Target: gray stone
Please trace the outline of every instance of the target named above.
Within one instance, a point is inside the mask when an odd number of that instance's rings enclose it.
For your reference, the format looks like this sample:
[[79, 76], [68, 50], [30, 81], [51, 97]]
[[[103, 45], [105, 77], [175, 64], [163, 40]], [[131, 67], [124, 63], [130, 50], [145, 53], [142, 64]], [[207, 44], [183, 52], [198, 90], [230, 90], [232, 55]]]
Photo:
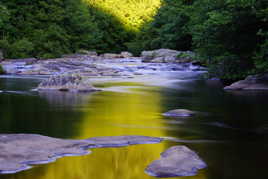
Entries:
[[89, 148], [110, 147], [118, 147], [132, 145], [136, 144], [159, 143], [163, 139], [159, 138], [140, 136], [123, 136], [105, 137], [91, 138], [84, 140], [69, 140], [53, 138], [40, 135], [30, 134], [0, 134], [0, 174], [14, 173], [31, 168], [31, 165], [48, 163], [56, 160], [57, 158], [65, 156], [84, 155], [90, 153]]
[[161, 158], [151, 163], [145, 170], [149, 175], [157, 177], [175, 177], [190, 176], [194, 176], [197, 174], [198, 170], [205, 168], [207, 166], [204, 161], [202, 161], [198, 155], [185, 146], [175, 146], [170, 148], [163, 153], [161, 154]]
[[133, 54], [129, 52], [121, 52], [121, 54], [119, 54], [123, 57], [121, 58], [129, 58], [133, 57]]
[[193, 52], [189, 51], [179, 51], [168, 49], [159, 49], [157, 50], [147, 51], [143, 51], [141, 55], [142, 59], [143, 62], [160, 63], [187, 63], [192, 61], [195, 56], [195, 55]]
[[231, 85], [224, 88], [226, 90], [268, 90], [268, 73], [264, 74], [261, 74], [249, 76], [244, 80], [239, 81], [232, 84]]
[[66, 75], [58, 75], [52, 76], [49, 78], [40, 83], [37, 89], [42, 91], [43, 90], [55, 90], [62, 91], [81, 92], [88, 92], [97, 91], [88, 81], [83, 79], [83, 77], [78, 74], [68, 74]]
[[163, 113], [164, 116], [171, 117], [190, 117], [196, 115], [198, 112], [185, 109], [174, 109], [176, 110], [171, 110], [165, 113]]

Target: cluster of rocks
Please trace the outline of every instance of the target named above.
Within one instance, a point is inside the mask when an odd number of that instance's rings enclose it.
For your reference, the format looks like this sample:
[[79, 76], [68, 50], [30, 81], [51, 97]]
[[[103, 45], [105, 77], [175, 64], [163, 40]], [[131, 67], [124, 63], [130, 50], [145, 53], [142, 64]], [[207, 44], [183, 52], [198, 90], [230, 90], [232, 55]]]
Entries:
[[[7, 74], [18, 75], [55, 75], [65, 73], [78, 73], [84, 76], [121, 76], [119, 69], [112, 68], [108, 66], [102, 65], [105, 61], [109, 60], [116, 61], [120, 61], [120, 59], [125, 59], [142, 60], [142, 62], [161, 63], [184, 63], [193, 62], [194, 54], [193, 52], [187, 51], [183, 52], [174, 50], [166, 49], [158, 49], [160, 50], [148, 51], [143, 51], [141, 57], [135, 57], [129, 52], [122, 52], [118, 54], [108, 53], [103, 54], [99, 55], [93, 51], [80, 50], [78, 54], [63, 55], [62, 58], [41, 60], [36, 58], [20, 59], [7, 59], [3, 60], [0, 64], [4, 70]], [[0, 52], [0, 61], [3, 57], [1, 50]]]
[[229, 86], [227, 86], [223, 89], [228, 90], [268, 90], [268, 73], [263, 74], [253, 75], [247, 77], [246, 79], [239, 81], [234, 83]]
[[141, 55], [143, 62], [158, 63], [186, 63], [193, 62], [195, 55], [193, 52], [189, 51], [179, 51], [167, 49], [159, 49], [157, 50], [147, 51], [143, 51]]
[[111, 68], [101, 66], [94, 63], [97, 59], [93, 57], [85, 55], [74, 55], [76, 56], [56, 59], [41, 60], [33, 59], [7, 60], [2, 62], [1, 64], [7, 74], [20, 75], [55, 75], [65, 73], [79, 73], [84, 76], [119, 76], [118, 70]]
[[[89, 149], [93, 148], [112, 147], [119, 147], [140, 144], [152, 144], [162, 142], [162, 138], [142, 136], [124, 136], [102, 137], [98, 137], [81, 140], [69, 140], [53, 138], [40, 135], [30, 134], [0, 134], [0, 174], [15, 173], [31, 168], [31, 165], [42, 164], [55, 161], [59, 157], [79, 155], [85, 155], [90, 153]], [[160, 160], [154, 161], [147, 167], [146, 172], [150, 175], [160, 177], [189, 176], [192, 176], [196, 174], [198, 170], [206, 167], [206, 164], [200, 159], [196, 153], [184, 146], [174, 146], [161, 154]]]
[[[39, 75], [51, 77], [39, 85], [38, 90], [50, 90], [86, 92], [95, 91], [95, 90], [86, 79], [93, 77], [125, 77], [127, 78], [145, 74], [153, 74], [160, 71], [182, 71], [186, 70], [197, 71], [205, 70], [202, 67], [188, 63], [181, 63], [190, 61], [194, 55], [192, 52], [182, 52], [166, 49], [160, 49], [153, 51], [145, 51], [142, 53], [142, 57], [134, 57], [130, 52], [122, 52], [118, 54], [107, 53], [99, 55], [93, 51], [80, 50], [77, 54], [64, 55], [62, 58], [41, 60], [36, 58], [5, 60], [1, 61], [0, 65], [3, 67], [3, 71], [7, 74], [14, 75], [28, 75], [32, 76]], [[155, 62], [150, 64], [141, 62]]]

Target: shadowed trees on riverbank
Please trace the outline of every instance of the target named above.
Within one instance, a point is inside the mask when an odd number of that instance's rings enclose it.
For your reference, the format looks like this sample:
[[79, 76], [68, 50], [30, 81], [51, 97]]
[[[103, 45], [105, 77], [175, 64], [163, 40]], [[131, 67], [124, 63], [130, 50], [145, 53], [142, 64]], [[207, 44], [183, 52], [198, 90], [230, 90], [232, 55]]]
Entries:
[[23, 1], [15, 0], [2, 0], [0, 4], [0, 47], [4, 52], [5, 58], [23, 58], [27, 57], [50, 58], [57, 57], [67, 53], [73, 53], [81, 49], [94, 50], [100, 53], [109, 52], [118, 52], [128, 50], [138, 55], [143, 50], [148, 50], [160, 48], [169, 48], [179, 50], [191, 50], [197, 52], [197, 59], [203, 61], [209, 68], [210, 74], [225, 79], [240, 79], [250, 74], [266, 72], [268, 68], [268, 38], [268, 27], [267, 23], [268, 11], [268, 2], [264, 0], [215, 0], [183, 0], [179, 1], [173, 0], [125, 0], [121, 1], [115, 0], [104, 1], [98, 0], [67, 0], [63, 1], [55, 0], [27, 0]]

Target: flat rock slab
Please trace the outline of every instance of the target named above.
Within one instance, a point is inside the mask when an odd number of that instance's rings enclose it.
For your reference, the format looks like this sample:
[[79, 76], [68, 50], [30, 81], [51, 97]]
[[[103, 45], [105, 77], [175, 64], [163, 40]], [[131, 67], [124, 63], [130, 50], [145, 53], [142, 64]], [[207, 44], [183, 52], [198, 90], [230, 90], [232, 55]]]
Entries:
[[159, 177], [175, 177], [190, 176], [194, 176], [197, 174], [198, 170], [205, 168], [207, 166], [199, 157], [196, 153], [192, 151], [188, 148], [184, 146], [175, 146], [170, 148], [161, 154], [161, 158], [160, 159], [153, 162], [147, 167], [146, 172], [148, 174], [152, 176]]
[[84, 140], [69, 140], [53, 138], [40, 135], [30, 134], [0, 134], [0, 174], [14, 173], [31, 168], [31, 165], [48, 163], [54, 161], [60, 157], [66, 156], [85, 155], [90, 153], [89, 148], [112, 147], [118, 147], [138, 144], [159, 143], [163, 139], [159, 138], [140, 136], [126, 136], [104, 137], [91, 138]]

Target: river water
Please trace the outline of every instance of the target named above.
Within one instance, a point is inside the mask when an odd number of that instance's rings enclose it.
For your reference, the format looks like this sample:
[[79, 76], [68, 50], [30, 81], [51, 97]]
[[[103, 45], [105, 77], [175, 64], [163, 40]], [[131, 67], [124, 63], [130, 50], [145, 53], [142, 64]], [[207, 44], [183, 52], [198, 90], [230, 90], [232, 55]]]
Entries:
[[[220, 86], [210, 86], [194, 72], [177, 72], [169, 76], [170, 84], [158, 85], [147, 85], [142, 83], [125, 80], [121, 82], [104, 81], [96, 85], [107, 90], [90, 94], [54, 93], [38, 93], [30, 90], [39, 84], [40, 79], [24, 78], [0, 78], [0, 89], [4, 91], [0, 95], [0, 133], [29, 133], [40, 134], [53, 137], [73, 139], [83, 139], [98, 136], [138, 135], [173, 138], [173, 142], [165, 142], [158, 144], [149, 144], [118, 148], [93, 149], [92, 153], [85, 156], [61, 158], [50, 164], [36, 166], [29, 170], [14, 174], [0, 175], [0, 179], [151, 179], [155, 178], [144, 173], [144, 169], [151, 162], [159, 158], [160, 153], [171, 146], [178, 145], [185, 145], [196, 152], [207, 163], [208, 167], [200, 171], [197, 176], [183, 178], [190, 179], [242, 179], [268, 178], [267, 166], [268, 156], [268, 92], [224, 92]], [[160, 115], [169, 110], [179, 108], [203, 112], [203, 115], [197, 116], [187, 119], [172, 119]]]

